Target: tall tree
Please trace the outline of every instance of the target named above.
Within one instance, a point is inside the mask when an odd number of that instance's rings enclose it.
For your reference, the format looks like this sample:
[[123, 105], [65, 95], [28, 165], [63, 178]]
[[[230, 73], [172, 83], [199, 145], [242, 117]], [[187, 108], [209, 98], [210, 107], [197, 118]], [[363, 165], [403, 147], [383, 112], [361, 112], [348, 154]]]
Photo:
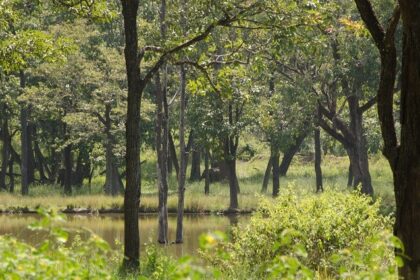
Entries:
[[[393, 173], [396, 204], [396, 219], [394, 227], [395, 234], [402, 240], [407, 258], [404, 266], [400, 270], [400, 276], [406, 279], [420, 279], [420, 274], [420, 210], [420, 189], [419, 185], [420, 179], [420, 115], [417, 107], [420, 102], [420, 57], [419, 48], [420, 24], [419, 19], [420, 7], [417, 1], [405, 0], [400, 0], [388, 24], [384, 27], [380, 22], [369, 0], [356, 0], [357, 7], [381, 55], [381, 62], [380, 83], [378, 91], [378, 111], [384, 143], [383, 153], [388, 160]], [[394, 111], [394, 90], [397, 70], [397, 51], [395, 39], [395, 34], [401, 12], [403, 32], [402, 64], [400, 108], [401, 114], [401, 131], [398, 138], [395, 126]]]

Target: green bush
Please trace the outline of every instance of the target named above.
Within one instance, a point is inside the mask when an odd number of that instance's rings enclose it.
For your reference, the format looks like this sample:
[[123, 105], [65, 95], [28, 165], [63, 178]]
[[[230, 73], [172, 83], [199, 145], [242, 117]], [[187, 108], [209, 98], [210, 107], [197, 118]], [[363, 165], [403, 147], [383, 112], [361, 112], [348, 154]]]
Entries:
[[51, 212], [39, 210], [39, 213], [44, 216], [40, 221], [30, 226], [35, 231], [44, 231], [46, 235], [44, 241], [37, 245], [33, 246], [19, 241], [12, 237], [4, 236], [0, 236], [0, 279], [99, 279], [111, 279], [112, 276], [109, 269], [112, 258], [111, 252], [107, 243], [91, 232], [88, 239], [84, 241], [76, 237], [72, 246], [68, 245], [69, 232], [55, 224], [64, 218]]
[[339, 276], [343, 278], [389, 278], [396, 277], [396, 263], [393, 251], [396, 239], [392, 237], [391, 230], [392, 221], [379, 213], [379, 201], [374, 204], [370, 198], [354, 193], [327, 192], [319, 195], [307, 195], [300, 197], [288, 193], [280, 197], [273, 202], [267, 199], [262, 199], [258, 210], [252, 218], [250, 223], [244, 227], [237, 228], [233, 231], [231, 242], [217, 242], [216, 250], [205, 250], [203, 256], [215, 266], [220, 267], [223, 273], [232, 278], [240, 279], [246, 275], [250, 278], [263, 278], [310, 279], [316, 275], [322, 278], [335, 278]]

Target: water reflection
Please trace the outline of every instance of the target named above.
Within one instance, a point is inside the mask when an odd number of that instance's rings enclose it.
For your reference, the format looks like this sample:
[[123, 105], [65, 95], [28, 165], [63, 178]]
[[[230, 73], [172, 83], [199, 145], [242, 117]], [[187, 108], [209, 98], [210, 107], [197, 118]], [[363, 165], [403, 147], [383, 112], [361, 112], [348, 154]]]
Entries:
[[[173, 244], [166, 246], [162, 246], [167, 253], [174, 256], [193, 255], [197, 254], [197, 249], [199, 245], [198, 239], [201, 234], [217, 230], [228, 232], [231, 227], [246, 222], [250, 216], [230, 216], [186, 215], [184, 219], [184, 244]], [[67, 221], [63, 226], [75, 232], [81, 229], [87, 229], [99, 235], [110, 244], [114, 249], [122, 245], [124, 240], [123, 224], [123, 216], [118, 214], [92, 216], [94, 215], [71, 215], [67, 216]], [[46, 238], [45, 233], [31, 231], [26, 227], [40, 217], [33, 215], [15, 215], [0, 215], [0, 235], [8, 234], [35, 245], [41, 242]], [[145, 251], [145, 244], [150, 243], [156, 243], [157, 233], [157, 215], [140, 215], [140, 229], [141, 251]], [[169, 226], [169, 241], [175, 241], [176, 219], [176, 215], [170, 215], [168, 220]], [[82, 232], [81, 237], [84, 238], [88, 235]]]

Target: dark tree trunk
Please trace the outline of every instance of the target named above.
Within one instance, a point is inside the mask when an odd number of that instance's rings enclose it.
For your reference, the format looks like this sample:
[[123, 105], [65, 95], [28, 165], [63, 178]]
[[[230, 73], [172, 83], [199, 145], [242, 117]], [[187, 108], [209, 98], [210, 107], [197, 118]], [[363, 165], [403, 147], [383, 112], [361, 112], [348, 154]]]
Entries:
[[279, 172], [280, 172], [280, 176], [286, 176], [288, 170], [295, 154], [299, 151], [300, 147], [302, 144], [308, 133], [307, 131], [303, 131], [295, 140], [294, 142], [287, 150], [284, 154], [280, 167]]
[[[115, 196], [124, 192], [124, 187], [116, 163], [116, 161], [113, 150], [114, 150], [114, 138], [111, 132], [112, 124], [111, 115], [110, 117], [111, 111], [111, 105], [106, 103], [105, 108], [105, 116], [104, 120], [106, 140], [105, 146], [106, 162], [106, 178], [104, 186], [104, 190], [106, 194]], [[91, 170], [89, 170], [89, 181], [91, 177], [90, 175]]]
[[205, 184], [204, 191], [206, 195], [209, 195], [210, 191], [210, 182], [209, 165], [209, 153], [210, 153], [208, 148], [206, 148], [205, 153]]
[[196, 181], [200, 180], [201, 174], [201, 170], [200, 166], [201, 162], [201, 155], [200, 148], [193, 144], [192, 156], [191, 167], [190, 180], [192, 181]]
[[272, 167], [272, 157], [270, 154], [270, 157], [268, 161], [264, 176], [263, 181], [262, 187], [261, 189], [261, 193], [266, 193], [267, 191], [269, 181]]
[[350, 113], [350, 124], [352, 132], [354, 137], [353, 146], [351, 149], [353, 155], [353, 159], [352, 163], [354, 178], [353, 186], [356, 187], [360, 182], [361, 186], [361, 192], [369, 195], [373, 195], [373, 189], [369, 169], [368, 154], [366, 140], [364, 136], [363, 125], [363, 117], [362, 113], [359, 109], [359, 99], [357, 94], [348, 97], [348, 101]]
[[73, 194], [72, 193], [72, 145], [70, 144], [65, 147], [63, 152], [64, 154], [64, 194], [69, 195]]
[[156, 75], [156, 141], [157, 163], [158, 191], [159, 195], [158, 210], [159, 214], [158, 230], [158, 242], [162, 244], [168, 244], [168, 211], [167, 207], [168, 185], [167, 161], [168, 149], [168, 131], [166, 115], [164, 109], [163, 101], [165, 92], [162, 88], [159, 72]]
[[14, 162], [13, 157], [11, 157], [9, 163], [9, 189], [10, 193], [14, 193], [15, 186], [14, 179]]
[[348, 187], [352, 187], [353, 185], [354, 177], [353, 173], [353, 169], [351, 165], [351, 163], [349, 163], [348, 174], [348, 178], [347, 185]]
[[184, 67], [185, 66], [181, 66], [180, 73], [180, 80], [181, 84], [180, 95], [180, 123], [179, 128], [180, 150], [180, 171], [178, 181], [178, 203], [177, 216], [176, 239], [176, 243], [183, 243], [183, 226], [184, 204], [185, 189], [186, 173], [187, 164], [186, 159], [187, 157], [185, 141], [185, 121], [186, 99], [186, 71]]
[[35, 138], [34, 145], [34, 152], [36, 159], [36, 166], [39, 172], [40, 180], [41, 183], [45, 183], [49, 181], [45, 173], [44, 167], [45, 165], [45, 160], [44, 156], [43, 156], [37, 140]]
[[0, 189], [6, 190], [7, 189], [6, 182], [6, 175], [10, 157], [10, 146], [11, 144], [8, 126], [8, 121], [7, 116], [4, 116], [4, 118], [2, 124], [2, 140], [3, 144], [2, 151], [2, 161], [0, 175]]
[[[21, 108], [20, 113], [21, 137], [21, 195], [28, 195], [29, 191], [29, 173], [28, 171], [30, 162], [29, 151], [29, 139], [28, 134], [29, 136], [28, 119], [28, 109], [26, 105], [22, 104], [23, 107]], [[22, 70], [20, 73], [20, 87], [23, 88], [26, 86], [25, 75]]]
[[126, 133], [126, 186], [124, 198], [124, 260], [123, 265], [126, 270], [136, 271], [139, 267], [139, 255], [140, 245], [138, 217], [141, 189], [140, 152], [140, 105], [142, 92], [144, 88], [144, 84], [140, 77], [140, 69], [138, 57], [137, 11], [138, 13], [139, 0], [121, 0], [122, 4], [122, 11], [124, 19], [125, 45], [124, 53], [125, 57], [128, 86]]
[[399, 155], [395, 158], [389, 157], [392, 168], [394, 172], [394, 184], [397, 210], [395, 228], [395, 234], [401, 239], [404, 244], [405, 252], [409, 259], [404, 259], [405, 265], [400, 270], [400, 275], [405, 279], [420, 279], [420, 112], [419, 110], [420, 100], [420, 9], [419, 2], [414, 0], [400, 0], [403, 23], [403, 40], [402, 73], [401, 106], [400, 104], [401, 116], [401, 136], [400, 145], [395, 152]]
[[170, 157], [172, 161], [173, 165], [175, 169], [177, 178], [178, 178], [179, 174], [179, 165], [177, 157], [176, 150], [173, 138], [171, 133], [169, 131], [169, 143]]
[[272, 195], [273, 197], [277, 197], [279, 195], [280, 185], [280, 173], [279, 162], [280, 154], [278, 150], [277, 149], [273, 149], [272, 154], [272, 166], [273, 184]]
[[[28, 167], [27, 171], [28, 173], [28, 183], [30, 184], [34, 183], [35, 179], [35, 162], [33, 146], [33, 141], [35, 130], [35, 126], [32, 124], [28, 122], [28, 132], [27, 137], [28, 137], [27, 141], [28, 147], [28, 158], [29, 156]], [[30, 112], [30, 108], [28, 108], [27, 114], [27, 116], [29, 120]]]
[[321, 164], [321, 158], [322, 154], [321, 147], [321, 142], [320, 131], [319, 127], [316, 127], [314, 131], [315, 157], [314, 164], [316, 176], [316, 192], [322, 192], [323, 190], [323, 182]]

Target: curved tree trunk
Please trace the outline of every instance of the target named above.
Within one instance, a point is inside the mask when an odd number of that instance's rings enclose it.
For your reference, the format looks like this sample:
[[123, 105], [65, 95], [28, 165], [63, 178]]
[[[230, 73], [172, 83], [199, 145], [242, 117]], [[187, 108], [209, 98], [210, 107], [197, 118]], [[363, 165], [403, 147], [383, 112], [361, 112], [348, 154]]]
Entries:
[[261, 193], [266, 193], [267, 191], [269, 181], [270, 177], [270, 175], [272, 167], [272, 157], [270, 154], [270, 157], [268, 161], [264, 176], [263, 181], [262, 187], [261, 189]]
[[295, 154], [299, 151], [299, 149], [302, 144], [308, 133], [308, 131], [303, 131], [295, 140], [293, 144], [289, 147], [287, 151], [285, 151], [282, 161], [280, 165], [279, 170], [280, 176], [286, 176], [288, 170]]

